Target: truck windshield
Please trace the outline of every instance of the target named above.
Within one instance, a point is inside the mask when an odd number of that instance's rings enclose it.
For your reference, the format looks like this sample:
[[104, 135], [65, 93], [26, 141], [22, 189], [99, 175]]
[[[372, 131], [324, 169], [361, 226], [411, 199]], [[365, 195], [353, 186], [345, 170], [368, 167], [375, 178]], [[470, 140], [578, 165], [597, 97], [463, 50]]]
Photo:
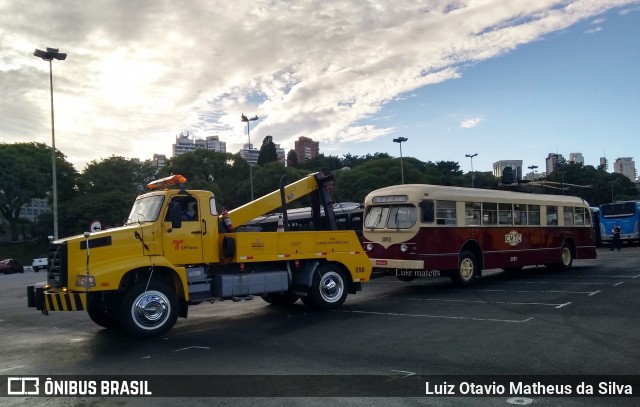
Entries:
[[130, 214], [126, 222], [127, 225], [135, 223], [139, 223], [157, 220], [163, 203], [164, 197], [160, 195], [150, 196], [139, 198], [135, 201]]

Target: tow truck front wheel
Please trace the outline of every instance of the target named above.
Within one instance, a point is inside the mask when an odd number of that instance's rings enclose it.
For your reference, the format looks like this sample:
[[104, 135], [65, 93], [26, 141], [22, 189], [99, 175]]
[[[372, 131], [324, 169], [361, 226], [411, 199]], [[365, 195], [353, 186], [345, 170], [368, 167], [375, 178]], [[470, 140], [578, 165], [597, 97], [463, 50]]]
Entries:
[[332, 264], [328, 264], [321, 267], [314, 275], [312, 283], [307, 297], [301, 297], [304, 303], [311, 308], [324, 310], [337, 308], [343, 304], [348, 294], [348, 290], [347, 286], [348, 282], [343, 271], [338, 267]]
[[146, 281], [132, 286], [125, 294], [120, 305], [119, 316], [119, 320], [124, 330], [133, 337], [140, 338], [148, 338], [158, 336], [167, 332], [171, 329], [177, 320], [178, 314], [177, 296], [171, 288], [164, 284], [156, 282], [150, 283], [148, 287]]

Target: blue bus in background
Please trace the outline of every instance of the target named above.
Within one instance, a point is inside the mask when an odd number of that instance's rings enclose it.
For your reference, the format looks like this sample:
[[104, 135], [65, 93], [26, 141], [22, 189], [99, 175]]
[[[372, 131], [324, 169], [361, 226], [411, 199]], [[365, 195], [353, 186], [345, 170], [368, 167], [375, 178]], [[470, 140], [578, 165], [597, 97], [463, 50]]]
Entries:
[[617, 202], [600, 205], [599, 209], [600, 225], [600, 234], [603, 243], [612, 243], [612, 230], [615, 223], [621, 228], [621, 241], [630, 244], [635, 241], [640, 241], [640, 201], [625, 201], [623, 202]]

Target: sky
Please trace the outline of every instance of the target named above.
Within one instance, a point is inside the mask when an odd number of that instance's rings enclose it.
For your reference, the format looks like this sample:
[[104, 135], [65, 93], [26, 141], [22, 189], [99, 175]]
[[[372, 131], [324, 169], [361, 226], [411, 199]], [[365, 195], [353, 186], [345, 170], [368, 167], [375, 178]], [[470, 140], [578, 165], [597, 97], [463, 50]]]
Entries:
[[[598, 166], [600, 156], [608, 157], [610, 172], [617, 157], [634, 157], [640, 167], [639, 127], [640, 109], [640, 0], [362, 0], [328, 1], [306, 0], [184, 0], [41, 0], [0, 0], [0, 143], [39, 142], [51, 145], [51, 105], [48, 63], [32, 55], [35, 48], [53, 47], [69, 55], [65, 61], [52, 61], [56, 147], [81, 172], [90, 161], [116, 156], [149, 159], [156, 153], [170, 156], [177, 135], [187, 131], [197, 139], [215, 135], [227, 143], [227, 151], [236, 154], [249, 139], [257, 149], [267, 135], [288, 152], [300, 135], [319, 141], [321, 154], [338, 156], [383, 153], [398, 157], [414, 157], [422, 161], [456, 161], [464, 172], [470, 171], [472, 153], [474, 171], [491, 171], [493, 163], [500, 160], [523, 160], [523, 167], [536, 165], [542, 173], [548, 153], [583, 153], [586, 165]], [[251, 123], [249, 136], [240, 114], [260, 117]], [[400, 136], [408, 139], [401, 145], [392, 141]]]

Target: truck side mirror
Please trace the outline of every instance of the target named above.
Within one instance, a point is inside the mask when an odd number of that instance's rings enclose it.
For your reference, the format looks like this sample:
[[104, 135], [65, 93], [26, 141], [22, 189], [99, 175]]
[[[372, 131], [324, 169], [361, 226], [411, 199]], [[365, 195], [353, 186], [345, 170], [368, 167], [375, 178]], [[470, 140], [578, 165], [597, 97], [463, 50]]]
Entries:
[[170, 203], [169, 214], [172, 225], [172, 229], [177, 229], [181, 228], [182, 219], [181, 218], [181, 206], [180, 202], [176, 201], [174, 201]]

